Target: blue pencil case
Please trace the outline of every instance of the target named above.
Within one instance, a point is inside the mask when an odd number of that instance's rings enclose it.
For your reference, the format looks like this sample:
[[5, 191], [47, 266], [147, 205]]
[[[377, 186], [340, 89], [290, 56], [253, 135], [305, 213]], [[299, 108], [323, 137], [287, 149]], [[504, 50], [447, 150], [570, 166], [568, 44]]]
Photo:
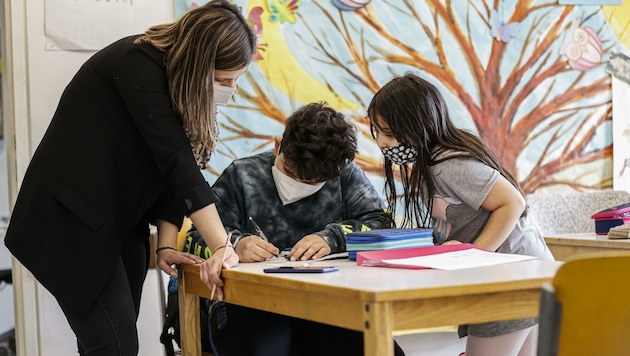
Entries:
[[358, 231], [346, 234], [346, 248], [348, 252], [348, 258], [355, 261], [357, 252], [362, 251], [384, 250], [433, 246], [433, 230], [425, 228], [388, 228], [386, 229], [376, 229], [365, 231]]
[[414, 238], [432, 236], [433, 230], [424, 228], [389, 228], [387, 229], [376, 229], [365, 231], [359, 231], [346, 234], [347, 241], [389, 241], [404, 240]]

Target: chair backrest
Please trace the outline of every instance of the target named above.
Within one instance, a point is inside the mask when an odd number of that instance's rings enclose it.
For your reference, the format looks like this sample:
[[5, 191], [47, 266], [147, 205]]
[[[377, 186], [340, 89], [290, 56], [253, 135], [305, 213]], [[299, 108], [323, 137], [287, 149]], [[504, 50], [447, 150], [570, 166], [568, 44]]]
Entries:
[[528, 217], [538, 228], [544, 236], [569, 233], [595, 232], [595, 225], [591, 217], [595, 213], [608, 208], [630, 202], [630, 193], [625, 191], [603, 190], [605, 191], [588, 192], [548, 193], [537, 193], [531, 194], [526, 197], [528, 205]]
[[630, 355], [630, 252], [613, 252], [584, 254], [568, 260], [560, 267], [551, 284], [543, 287], [541, 297], [538, 356], [613, 355]]

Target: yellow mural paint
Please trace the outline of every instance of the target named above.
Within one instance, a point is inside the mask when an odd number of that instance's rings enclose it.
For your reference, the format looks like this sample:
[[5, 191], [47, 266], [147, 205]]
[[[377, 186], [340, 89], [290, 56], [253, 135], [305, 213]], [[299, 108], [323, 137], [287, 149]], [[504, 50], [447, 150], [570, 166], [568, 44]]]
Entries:
[[602, 11], [611, 29], [620, 41], [624, 44], [626, 48], [630, 49], [630, 0], [622, 0], [622, 5], [610, 5], [602, 6]]
[[325, 101], [332, 107], [339, 111], [346, 111], [357, 110], [358, 106], [355, 102], [342, 98], [329, 87], [312, 76], [299, 62], [293, 55], [284, 39], [279, 22], [271, 22], [268, 10], [267, 0], [250, 0], [248, 6], [248, 13], [257, 6], [263, 8], [264, 12], [260, 18], [262, 26], [261, 53], [262, 59], [255, 61], [265, 77], [278, 89], [295, 100], [305, 104], [316, 101]]

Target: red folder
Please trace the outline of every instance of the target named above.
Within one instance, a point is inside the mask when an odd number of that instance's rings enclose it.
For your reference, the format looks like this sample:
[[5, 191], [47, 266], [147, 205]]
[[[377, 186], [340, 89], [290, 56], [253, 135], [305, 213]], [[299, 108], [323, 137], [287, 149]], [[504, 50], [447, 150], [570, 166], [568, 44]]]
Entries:
[[387, 250], [383, 250], [359, 252], [358, 251], [356, 261], [358, 266], [372, 266], [391, 267], [411, 269], [427, 269], [429, 268], [416, 266], [399, 264], [393, 265], [382, 260], [400, 259], [413, 257], [424, 256], [470, 249], [479, 249], [479, 248], [469, 243], [464, 243], [462, 244], [456, 244], [414, 248]]
[[607, 209], [603, 210], [591, 216], [595, 223], [595, 230], [596, 234], [601, 235], [606, 235], [612, 227], [630, 223], [630, 203], [626, 203]]

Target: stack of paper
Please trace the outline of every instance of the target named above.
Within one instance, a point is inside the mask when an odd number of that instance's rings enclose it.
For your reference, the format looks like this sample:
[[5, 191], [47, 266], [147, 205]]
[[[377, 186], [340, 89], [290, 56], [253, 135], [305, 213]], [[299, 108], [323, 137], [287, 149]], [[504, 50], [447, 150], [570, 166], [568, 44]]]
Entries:
[[399, 250], [379, 251], [361, 252], [357, 254], [357, 266], [380, 267], [387, 267], [413, 269], [431, 269], [454, 270], [468, 268], [488, 266], [532, 259], [536, 259], [536, 257], [524, 255], [501, 253], [489, 251], [478, 248], [471, 244], [461, 244], [443, 245], [431, 247], [403, 249]]
[[624, 225], [620, 225], [610, 228], [607, 235], [609, 239], [629, 239], [630, 237], [630, 224], [622, 224]]
[[348, 258], [352, 260], [356, 260], [357, 253], [364, 251], [392, 250], [397, 249], [434, 246], [432, 234], [434, 230], [421, 228], [391, 228], [389, 229], [377, 229], [350, 233], [346, 235], [346, 248], [348, 252]]

